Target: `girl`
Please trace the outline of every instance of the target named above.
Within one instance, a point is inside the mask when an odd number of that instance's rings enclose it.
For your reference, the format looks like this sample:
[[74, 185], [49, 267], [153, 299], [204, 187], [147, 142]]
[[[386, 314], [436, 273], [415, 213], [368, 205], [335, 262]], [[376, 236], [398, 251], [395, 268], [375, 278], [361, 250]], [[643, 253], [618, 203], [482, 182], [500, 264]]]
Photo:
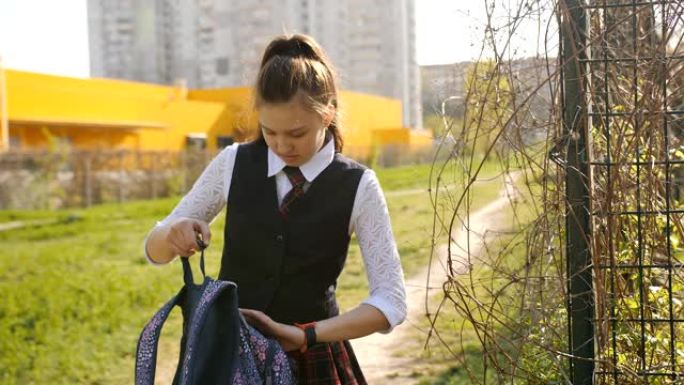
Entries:
[[[379, 332], [388, 332], [405, 319], [406, 309], [403, 275], [383, 193], [373, 171], [341, 155], [343, 145], [338, 122], [336, 78], [331, 65], [319, 45], [310, 37], [302, 35], [276, 37], [265, 50], [255, 88], [255, 103], [260, 127], [258, 139], [248, 143], [231, 145], [219, 153], [174, 210], [149, 233], [145, 247], [149, 261], [158, 264], [168, 263], [176, 256], [190, 256], [197, 251], [196, 233], [208, 244], [211, 237], [208, 223], [227, 205], [224, 247], [218, 279], [234, 281], [238, 286], [240, 307], [245, 319], [266, 334], [277, 338], [292, 359], [299, 384], [366, 384], [365, 380], [348, 340]], [[343, 267], [352, 233], [356, 233], [366, 268], [370, 291], [369, 297], [352, 310], [340, 315], [335, 298], [336, 281]]]

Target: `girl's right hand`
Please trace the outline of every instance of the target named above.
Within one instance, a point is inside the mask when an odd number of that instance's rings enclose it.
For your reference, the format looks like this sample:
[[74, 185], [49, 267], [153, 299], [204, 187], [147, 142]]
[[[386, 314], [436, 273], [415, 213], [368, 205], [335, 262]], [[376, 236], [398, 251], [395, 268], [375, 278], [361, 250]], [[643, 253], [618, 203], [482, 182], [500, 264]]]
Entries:
[[209, 245], [211, 238], [211, 233], [208, 224], [201, 220], [190, 218], [178, 218], [170, 223], [168, 229], [166, 236], [166, 241], [170, 246], [173, 253], [184, 257], [188, 257], [192, 255], [198, 250], [199, 246], [197, 240], [199, 234], [205, 248]]

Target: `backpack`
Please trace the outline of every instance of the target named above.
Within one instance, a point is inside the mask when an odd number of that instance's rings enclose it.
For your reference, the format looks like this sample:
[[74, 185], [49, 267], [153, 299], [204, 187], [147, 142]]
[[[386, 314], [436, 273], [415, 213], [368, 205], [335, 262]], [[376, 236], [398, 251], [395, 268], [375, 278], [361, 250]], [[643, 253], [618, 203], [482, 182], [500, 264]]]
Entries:
[[204, 266], [204, 248], [201, 246], [200, 265], [204, 280], [201, 285], [194, 284], [191, 267], [187, 258], [181, 257], [184, 275], [184, 285], [177, 294], [158, 311], [142, 330], [137, 346], [135, 372], [135, 385], [154, 385], [157, 349], [162, 326], [173, 308], [177, 305], [181, 308], [183, 319], [183, 333], [181, 341], [179, 360], [172, 385], [243, 385], [261, 384], [270, 385], [294, 385], [295, 381], [288, 358], [277, 341], [266, 337], [247, 323], [238, 310], [237, 284], [229, 281], [215, 280], [206, 276]]

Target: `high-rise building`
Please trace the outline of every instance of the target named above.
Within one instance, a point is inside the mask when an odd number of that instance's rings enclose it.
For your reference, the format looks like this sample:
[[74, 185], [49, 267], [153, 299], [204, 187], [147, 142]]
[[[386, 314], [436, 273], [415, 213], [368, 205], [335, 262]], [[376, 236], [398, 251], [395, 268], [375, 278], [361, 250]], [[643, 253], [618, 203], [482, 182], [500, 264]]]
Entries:
[[374, 93], [403, 100], [403, 108], [404, 124], [411, 127], [422, 127], [421, 115], [419, 67], [417, 62], [416, 53], [415, 19], [414, 0], [382, 0], [369, 2], [364, 0], [347, 0], [348, 14], [346, 65], [343, 69], [346, 73], [347, 86], [356, 91]]
[[[142, 62], [141, 57], [141, 48], [148, 48], [147, 55], [154, 57], [156, 48], [156, 41], [150, 41], [149, 30], [154, 31], [154, 20], [142, 20], [146, 17], [155, 17], [155, 9], [143, 9], [147, 4], [141, 1], [128, 0], [120, 1], [89, 1], [88, 6], [91, 76], [130, 79], [153, 82], [161, 82], [156, 76], [158, 72], [154, 61]], [[147, 43], [149, 47], [141, 47]]]
[[250, 85], [254, 80], [263, 49], [272, 36], [284, 33], [306, 33], [317, 39], [328, 53], [338, 70], [342, 88], [400, 99], [404, 107], [404, 125], [411, 127], [421, 127], [420, 82], [415, 43], [415, 0], [383, 0], [370, 2], [361, 0], [88, 0], [91, 65], [91, 76], [118, 78], [166, 84], [182, 82], [193, 88], [209, 88]]

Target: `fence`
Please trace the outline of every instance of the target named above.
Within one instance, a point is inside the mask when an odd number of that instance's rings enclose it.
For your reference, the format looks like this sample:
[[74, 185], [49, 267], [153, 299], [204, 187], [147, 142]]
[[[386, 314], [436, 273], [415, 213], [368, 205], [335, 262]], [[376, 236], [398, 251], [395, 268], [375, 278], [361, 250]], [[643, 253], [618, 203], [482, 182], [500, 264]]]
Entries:
[[[185, 194], [215, 154], [207, 151], [169, 152], [147, 151], [91, 151], [73, 150], [49, 152], [12, 152], [0, 155], [0, 209], [50, 209], [66, 207], [87, 207], [95, 204], [157, 198]], [[386, 146], [371, 153], [367, 148], [346, 147], [345, 153], [367, 164], [383, 167], [429, 162], [434, 155], [431, 148], [411, 149], [406, 146]]]
[[568, 268], [571, 371], [573, 384], [684, 384], [684, 237], [684, 203], [681, 199], [684, 150], [682, 118], [684, 114], [684, 50], [681, 45], [684, 35], [684, 4], [680, 1], [595, 0], [590, 2], [567, 0], [562, 2], [564, 81], [564, 130], [567, 152], [565, 167], [567, 201], [566, 244]]
[[211, 154], [204, 152], [182, 152], [178, 153], [145, 151], [69, 151], [52, 153], [44, 152], [20, 152], [3, 154], [0, 159], [0, 209], [10, 209], [39, 208], [48, 209], [64, 207], [87, 206], [107, 202], [121, 202], [140, 199], [152, 199], [182, 193], [187, 190], [211, 158]]

